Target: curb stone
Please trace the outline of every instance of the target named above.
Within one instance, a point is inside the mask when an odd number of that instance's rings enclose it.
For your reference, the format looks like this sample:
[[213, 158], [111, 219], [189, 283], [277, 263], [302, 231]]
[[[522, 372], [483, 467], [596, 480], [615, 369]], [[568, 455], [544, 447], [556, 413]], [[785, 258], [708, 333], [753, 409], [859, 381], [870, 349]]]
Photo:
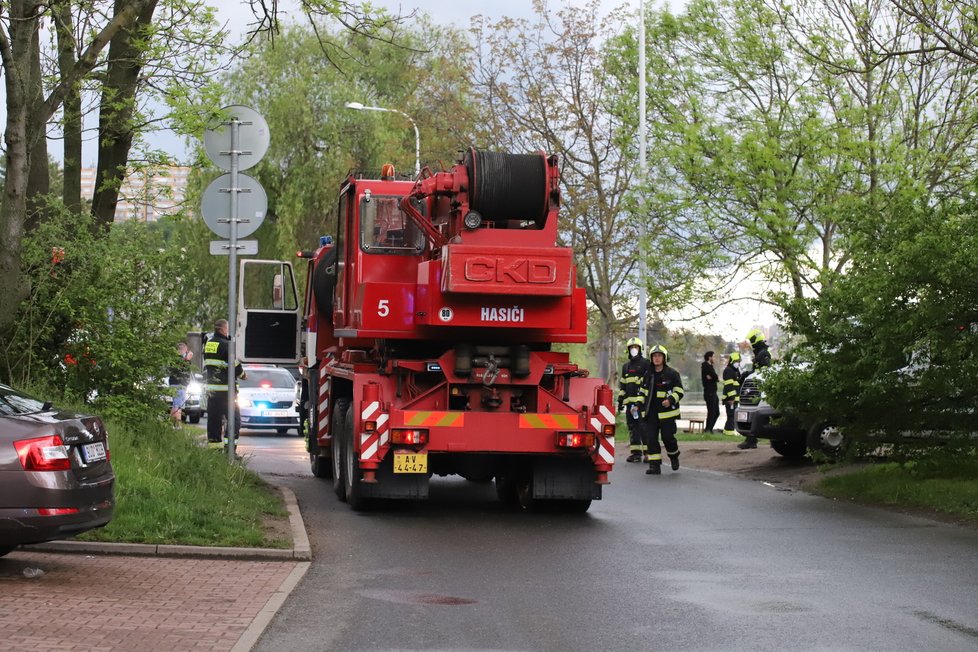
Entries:
[[55, 541], [24, 546], [23, 550], [70, 553], [98, 553], [120, 555], [133, 555], [171, 557], [199, 557], [230, 558], [246, 560], [285, 560], [308, 561], [312, 559], [311, 548], [295, 495], [289, 488], [278, 486], [284, 497], [284, 502], [288, 511], [293, 545], [292, 549], [254, 548], [180, 545], [97, 542], [70, 540]]

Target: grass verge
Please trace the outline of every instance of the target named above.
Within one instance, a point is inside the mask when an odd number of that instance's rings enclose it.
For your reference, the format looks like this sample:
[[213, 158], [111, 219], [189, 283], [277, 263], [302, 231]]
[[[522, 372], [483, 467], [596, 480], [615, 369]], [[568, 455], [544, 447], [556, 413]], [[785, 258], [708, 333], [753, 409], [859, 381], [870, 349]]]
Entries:
[[891, 507], [916, 508], [935, 512], [978, 525], [978, 461], [974, 450], [955, 453], [945, 451], [902, 462], [892, 461], [874, 465], [861, 470], [824, 478], [816, 485], [815, 490], [825, 496], [849, 499], [864, 503]]
[[239, 464], [229, 464], [223, 450], [200, 447], [195, 441], [193, 428], [175, 431], [167, 422], [148, 420], [138, 427], [109, 421], [111, 461], [116, 474], [116, 507], [113, 519], [106, 527], [83, 534], [78, 538], [86, 540], [136, 543], [288, 548], [292, 541], [267, 537], [263, 525], [264, 518], [287, 518], [281, 495], [253, 472]]

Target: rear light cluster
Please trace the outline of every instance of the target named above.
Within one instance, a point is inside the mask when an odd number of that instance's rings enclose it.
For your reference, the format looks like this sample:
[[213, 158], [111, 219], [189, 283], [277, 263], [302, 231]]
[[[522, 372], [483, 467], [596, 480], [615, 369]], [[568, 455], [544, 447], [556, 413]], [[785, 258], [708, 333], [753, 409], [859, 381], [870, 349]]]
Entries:
[[590, 448], [594, 446], [595, 441], [594, 434], [590, 433], [564, 432], [560, 432], [557, 438], [557, 446], [563, 448]]
[[71, 469], [71, 463], [69, 458], [68, 447], [64, 445], [62, 439], [57, 435], [16, 441], [14, 445], [23, 468], [27, 471], [63, 471]]
[[425, 429], [408, 429], [394, 428], [391, 432], [391, 443], [397, 445], [425, 445], [428, 441], [428, 431]]

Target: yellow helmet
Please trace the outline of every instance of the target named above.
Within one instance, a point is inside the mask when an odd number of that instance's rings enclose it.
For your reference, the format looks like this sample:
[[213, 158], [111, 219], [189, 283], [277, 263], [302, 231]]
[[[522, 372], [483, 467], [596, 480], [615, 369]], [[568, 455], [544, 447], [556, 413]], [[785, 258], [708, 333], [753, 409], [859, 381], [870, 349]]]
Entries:
[[637, 337], [631, 337], [626, 343], [626, 350], [632, 348], [630, 347], [636, 346], [643, 350], [644, 347], [642, 341]]
[[752, 346], [753, 345], [758, 342], [764, 341], [765, 338], [763, 333], [760, 328], [755, 328], [748, 332], [746, 338]]
[[665, 362], [668, 362], [669, 358], [668, 350], [663, 346], [657, 344], [650, 349], [649, 355], [650, 359], [653, 354], [658, 353], [663, 354]]
[[741, 360], [741, 354], [738, 352], [734, 352], [730, 354], [729, 355], [729, 360], [731, 363], [738, 362]]

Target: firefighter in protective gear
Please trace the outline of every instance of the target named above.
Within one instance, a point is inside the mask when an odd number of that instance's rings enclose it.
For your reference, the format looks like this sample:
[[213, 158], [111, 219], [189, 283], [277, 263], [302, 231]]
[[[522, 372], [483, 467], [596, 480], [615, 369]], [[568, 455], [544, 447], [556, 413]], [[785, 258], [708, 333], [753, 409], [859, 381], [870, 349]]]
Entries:
[[647, 447], [646, 423], [645, 416], [651, 382], [651, 364], [642, 354], [643, 343], [639, 338], [633, 337], [626, 342], [629, 359], [623, 366], [619, 380], [618, 411], [625, 410], [629, 436], [629, 455], [626, 459], [627, 462], [641, 462], [645, 458]]
[[[760, 328], [755, 328], [748, 332], [746, 338], [753, 350], [753, 363], [751, 373], [770, 365], [772, 360], [770, 352], [763, 333]], [[757, 448], [757, 437], [747, 436], [743, 442], [737, 445], [739, 449], [753, 449]], [[746, 378], [746, 375], [742, 375], [742, 380]]]
[[[205, 384], [207, 393], [207, 434], [208, 442], [219, 444], [222, 440], [222, 418], [228, 413], [228, 355], [230, 343], [228, 321], [224, 319], [216, 320], [213, 335], [206, 341], [203, 348]], [[244, 379], [246, 375], [240, 363], [235, 364], [235, 377]], [[240, 413], [236, 410], [235, 415], [236, 426], [240, 427]]]
[[763, 333], [760, 329], [756, 328], [750, 331], [746, 337], [752, 348], [753, 352], [753, 361], [752, 372], [761, 368], [769, 366], [773, 360]]
[[659, 441], [660, 435], [673, 470], [679, 470], [679, 450], [676, 438], [677, 420], [680, 415], [679, 405], [684, 393], [680, 375], [676, 370], [668, 366], [668, 350], [659, 344], [650, 349], [650, 357], [652, 368], [652, 381], [647, 418], [648, 426], [647, 431], [649, 456], [649, 467], [646, 474], [661, 474], [662, 455]]
[[728, 355], [728, 361], [723, 373], [723, 401], [726, 413], [726, 419], [723, 432], [724, 435], [736, 436], [735, 421], [735, 412], [739, 399], [740, 385], [741, 381], [740, 368], [741, 355], [737, 351]]

